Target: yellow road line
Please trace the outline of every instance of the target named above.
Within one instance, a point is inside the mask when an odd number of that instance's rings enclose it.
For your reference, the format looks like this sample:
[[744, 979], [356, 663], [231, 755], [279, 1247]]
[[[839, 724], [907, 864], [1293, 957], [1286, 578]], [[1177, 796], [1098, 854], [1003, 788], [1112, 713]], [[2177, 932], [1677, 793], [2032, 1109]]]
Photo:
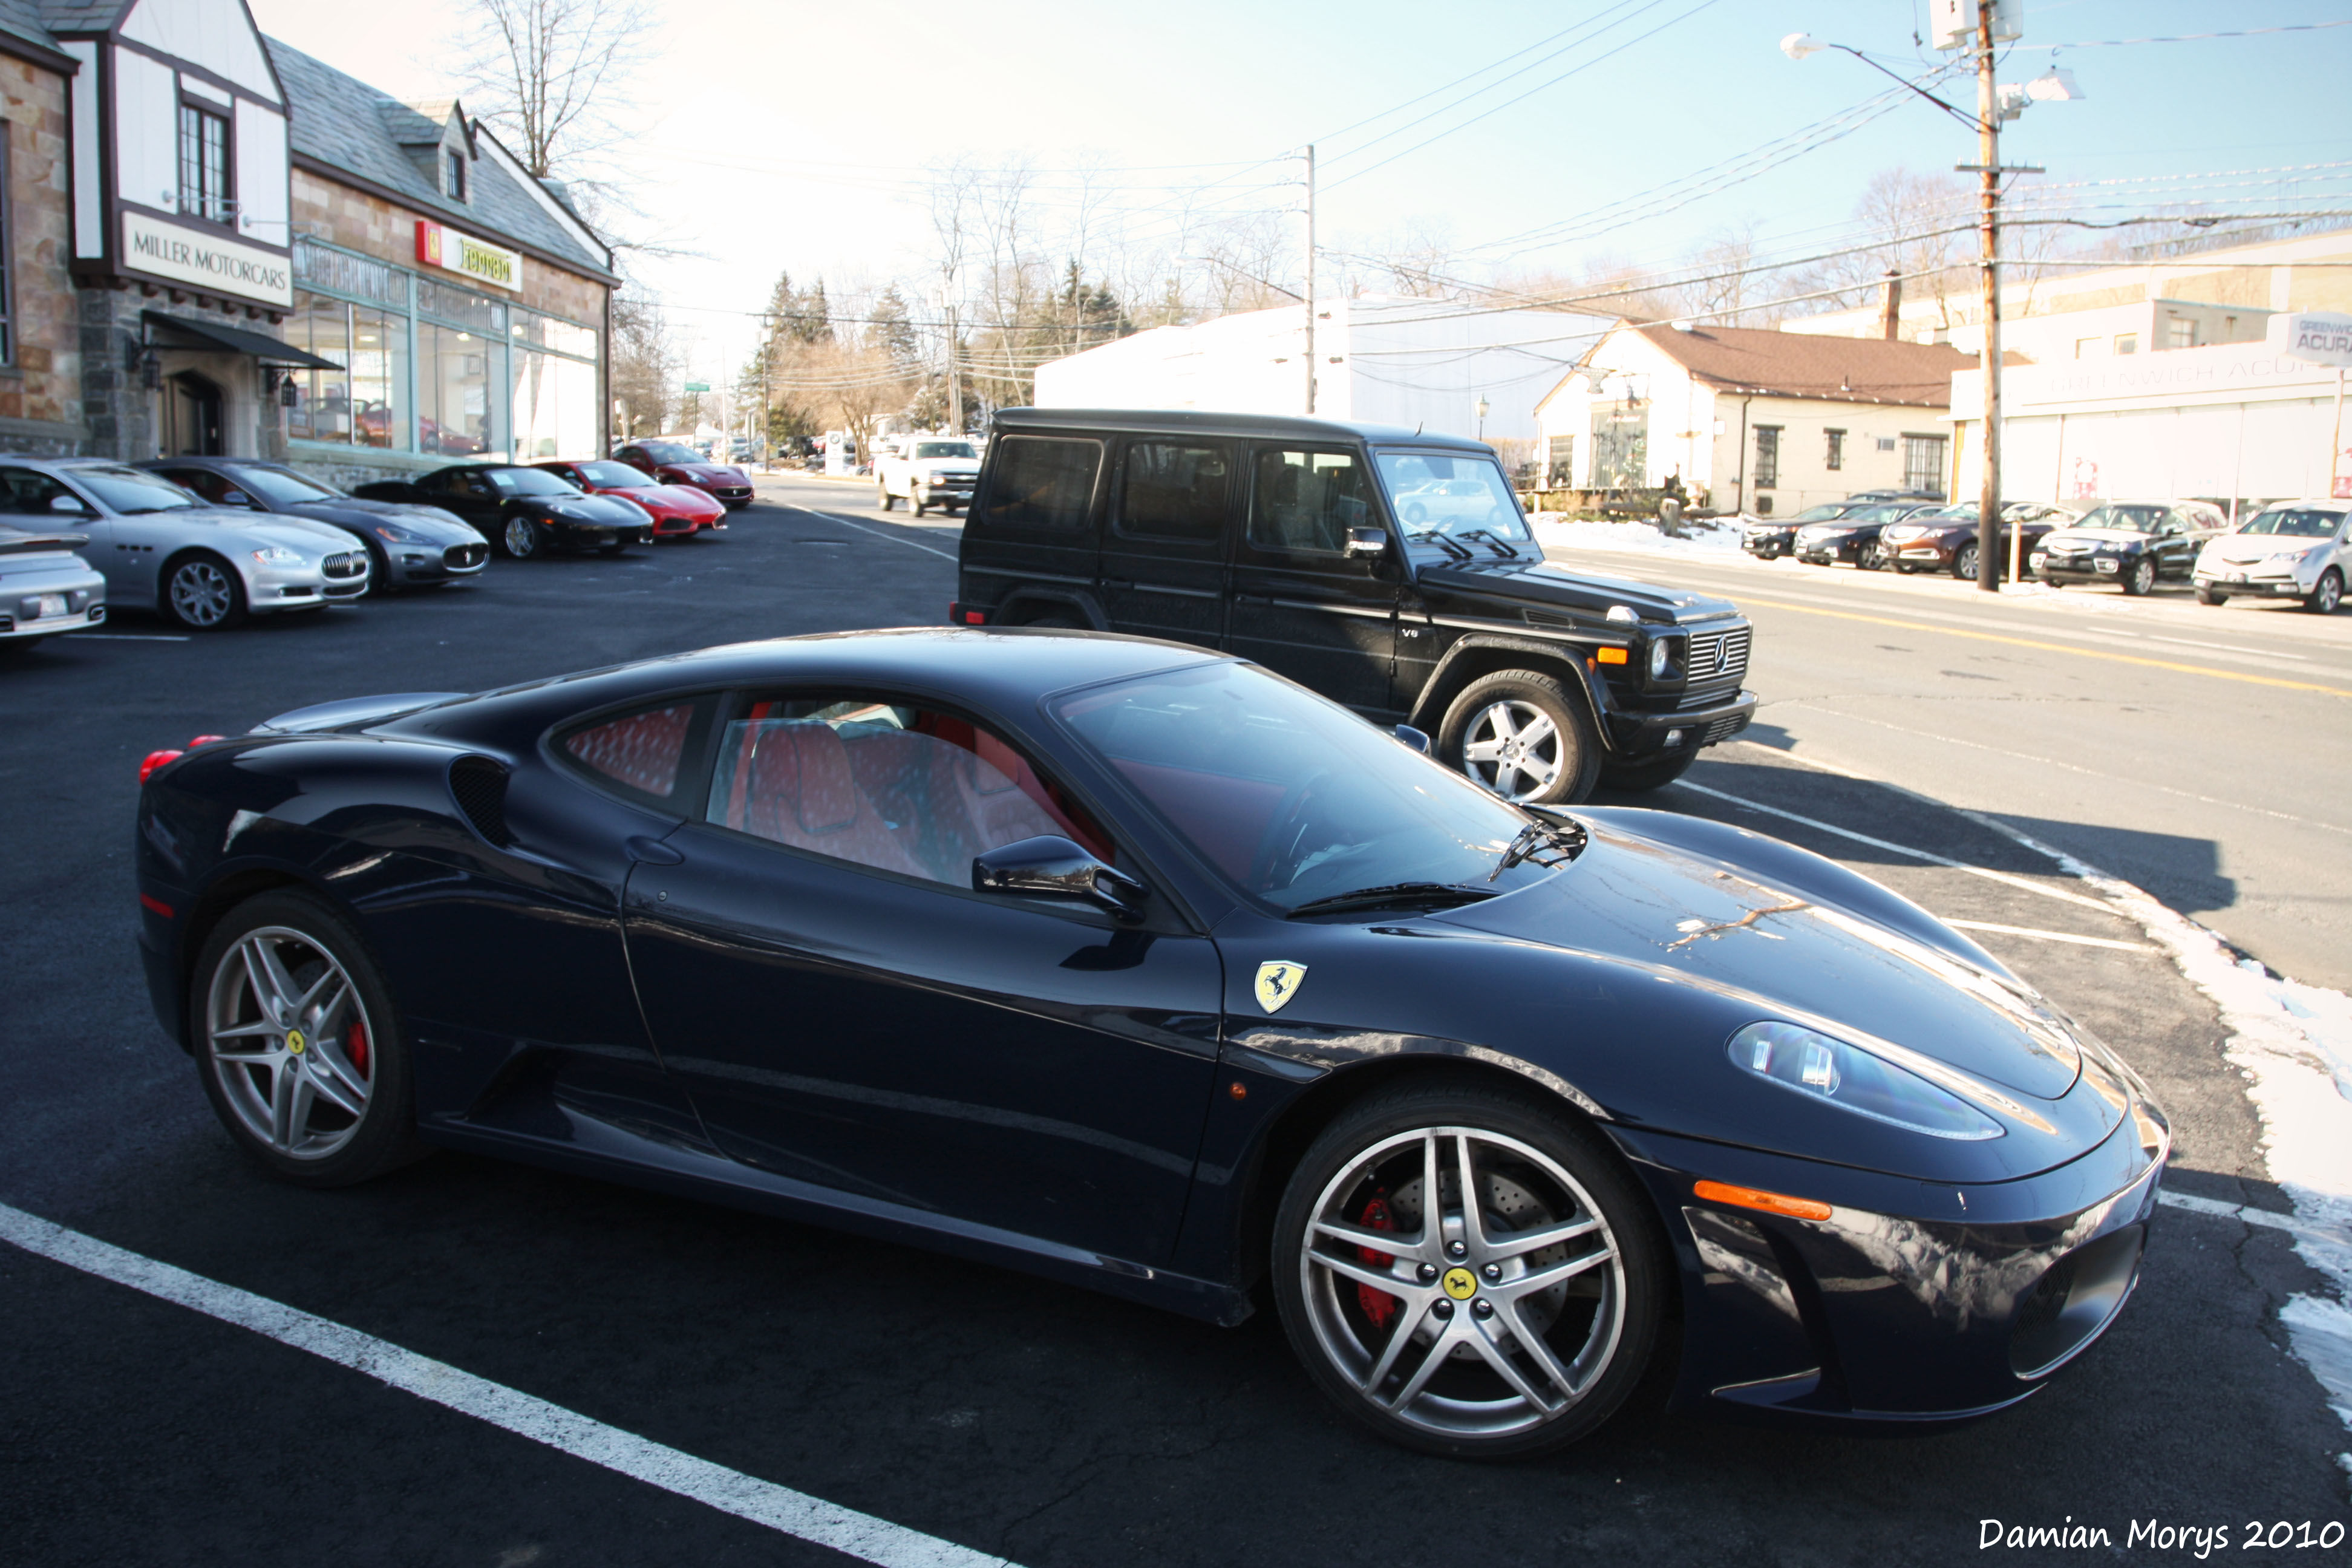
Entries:
[[1883, 616], [1815, 607], [1740, 592], [1737, 603], [1758, 603], [1808, 614], [2021, 647], [2265, 686], [2352, 697], [2352, 688], [2251, 674], [2121, 653], [2080, 647], [2024, 637], [1951, 627]]

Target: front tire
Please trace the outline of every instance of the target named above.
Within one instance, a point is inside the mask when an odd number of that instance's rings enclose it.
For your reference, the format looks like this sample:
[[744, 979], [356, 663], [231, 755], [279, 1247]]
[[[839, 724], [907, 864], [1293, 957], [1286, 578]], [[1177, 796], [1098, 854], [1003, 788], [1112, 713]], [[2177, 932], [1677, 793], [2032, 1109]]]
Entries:
[[2321, 615], [2333, 615], [2341, 603], [2343, 584], [2341, 576], [2336, 567], [2331, 566], [2323, 572], [2312, 594], [2303, 601], [2305, 611]]
[[929, 504], [927, 490], [921, 483], [918, 482], [909, 490], [909, 509], [914, 516], [919, 518], [928, 514]]
[[1860, 570], [1874, 572], [1884, 569], [1888, 563], [1883, 543], [1874, 539], [1861, 549], [1856, 563]]
[[1554, 1450], [1590, 1434], [1618, 1410], [1643, 1375], [1655, 1344], [1666, 1290], [1664, 1255], [1646, 1201], [1616, 1159], [1590, 1131], [1533, 1092], [1443, 1079], [1383, 1090], [1344, 1112], [1309, 1148], [1287, 1184], [1274, 1229], [1273, 1280], [1286, 1336], [1315, 1383], [1354, 1421], [1402, 1446], [1457, 1458], [1500, 1459]]
[[1951, 572], [1956, 578], [1973, 582], [1978, 578], [1979, 563], [1978, 544], [1972, 542], [1962, 544], [1955, 553]]
[[233, 567], [212, 554], [196, 552], [168, 564], [160, 601], [166, 616], [183, 627], [194, 632], [226, 630], [243, 623], [249, 608], [244, 584]]
[[2147, 596], [2154, 591], [2157, 574], [2153, 561], [2143, 558], [2132, 563], [2121, 579], [2122, 591], [2127, 596]]
[[499, 541], [503, 553], [510, 559], [519, 560], [528, 559], [541, 552], [547, 542], [538, 524], [527, 518], [510, 517], [505, 522], [499, 535]]
[[1517, 805], [1552, 805], [1583, 801], [1594, 787], [1601, 760], [1601, 746], [1581, 699], [1555, 679], [1528, 670], [1508, 670], [1483, 677], [1465, 688], [1450, 705], [1439, 730], [1438, 754], [1443, 760], [1490, 791]]
[[2230, 597], [2228, 594], [2206, 587], [2200, 586], [2196, 589], [2196, 596], [2199, 604], [2210, 606], [2225, 605]]
[[1601, 787], [1617, 791], [1634, 792], [1654, 790], [1670, 784], [1686, 773], [1698, 758], [1698, 752], [1695, 749], [1676, 756], [1635, 763], [1623, 763], [1614, 759], [1605, 760], [1601, 765], [1599, 782]]
[[203, 1085], [225, 1127], [246, 1152], [284, 1181], [317, 1187], [344, 1186], [382, 1173], [418, 1157], [409, 1055], [382, 978], [359, 935], [333, 910], [308, 892], [271, 891], [247, 900], [216, 927], [199, 955], [191, 982], [187, 1014]]
[[879, 509], [886, 512], [894, 511], [898, 499], [889, 491], [886, 483], [877, 486]]

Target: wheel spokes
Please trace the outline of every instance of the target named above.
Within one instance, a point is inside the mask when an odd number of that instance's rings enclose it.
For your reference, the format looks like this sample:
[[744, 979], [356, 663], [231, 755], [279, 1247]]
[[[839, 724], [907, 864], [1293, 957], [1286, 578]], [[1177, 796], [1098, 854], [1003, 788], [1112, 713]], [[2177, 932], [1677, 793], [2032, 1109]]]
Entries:
[[1494, 1293], [1516, 1300], [1565, 1282], [1613, 1258], [1614, 1249], [1604, 1245], [1600, 1250], [1573, 1258], [1531, 1269], [1515, 1279], [1497, 1282], [1490, 1288]]
[[[1539, 1410], [1549, 1413], [1557, 1407], [1558, 1400], [1548, 1396], [1530, 1381], [1513, 1361], [1509, 1353], [1495, 1336], [1499, 1319], [1491, 1319], [1481, 1324], [1475, 1322], [1467, 1339], [1486, 1366], [1499, 1376], [1523, 1399]], [[1515, 1340], [1522, 1337], [1514, 1330]]]
[[1425, 1225], [1420, 1235], [1374, 1231], [1340, 1221], [1316, 1220], [1313, 1228], [1319, 1234], [1347, 1244], [1398, 1258], [1423, 1261], [1434, 1261], [1433, 1246]]
[[1489, 1259], [1503, 1260], [1567, 1242], [1601, 1229], [1601, 1221], [1590, 1215], [1563, 1224], [1529, 1230], [1494, 1233], [1486, 1241], [1486, 1255]]

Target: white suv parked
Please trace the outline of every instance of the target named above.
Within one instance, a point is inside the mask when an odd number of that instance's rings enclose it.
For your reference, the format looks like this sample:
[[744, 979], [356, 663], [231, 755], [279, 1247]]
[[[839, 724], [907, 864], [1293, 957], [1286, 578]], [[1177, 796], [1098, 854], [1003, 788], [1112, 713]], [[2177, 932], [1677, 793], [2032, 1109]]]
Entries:
[[2194, 566], [2193, 580], [2200, 603], [2220, 605], [2234, 594], [2272, 598], [2295, 597], [2315, 614], [2332, 614], [2342, 601], [2346, 575], [2352, 571], [2352, 502], [2342, 500], [2279, 501], [2264, 508], [2235, 531], [2206, 542]]

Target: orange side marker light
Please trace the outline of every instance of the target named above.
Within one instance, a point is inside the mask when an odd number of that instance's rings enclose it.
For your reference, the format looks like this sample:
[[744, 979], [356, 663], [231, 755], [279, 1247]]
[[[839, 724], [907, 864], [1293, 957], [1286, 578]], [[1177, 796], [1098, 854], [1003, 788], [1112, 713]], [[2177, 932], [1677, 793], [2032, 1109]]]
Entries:
[[1694, 1190], [1696, 1196], [1705, 1200], [1808, 1220], [1827, 1220], [1832, 1215], [1832, 1206], [1825, 1203], [1706, 1180], [1696, 1183]]
[[1595, 656], [1600, 664], [1624, 665], [1629, 662], [1628, 649], [1621, 647], [1606, 647], [1597, 649]]

